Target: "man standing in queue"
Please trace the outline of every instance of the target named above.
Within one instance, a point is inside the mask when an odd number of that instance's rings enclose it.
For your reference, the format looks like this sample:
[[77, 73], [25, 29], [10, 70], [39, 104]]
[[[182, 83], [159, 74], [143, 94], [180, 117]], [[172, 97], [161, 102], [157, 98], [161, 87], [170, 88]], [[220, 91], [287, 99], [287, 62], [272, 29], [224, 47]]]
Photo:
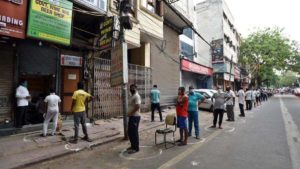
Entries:
[[177, 121], [177, 126], [179, 129], [180, 135], [179, 146], [182, 146], [187, 145], [188, 134], [187, 123], [188, 111], [187, 113], [188, 107], [188, 98], [185, 94], [185, 88], [183, 87], [179, 87], [178, 92], [178, 96], [176, 105]]
[[192, 86], [189, 87], [188, 102], [188, 114], [189, 132], [189, 136], [193, 135], [192, 134], [192, 126], [194, 122], [195, 133], [196, 139], [200, 139], [200, 132], [199, 121], [198, 106], [198, 102], [200, 102], [204, 101], [205, 98], [199, 93], [194, 92], [194, 87]]
[[141, 97], [140, 96], [137, 90], [137, 86], [135, 84], [131, 84], [133, 85], [130, 85], [130, 91], [131, 95], [129, 99], [128, 106], [128, 115], [129, 119], [128, 124], [128, 134], [131, 145], [132, 146], [127, 149], [128, 154], [132, 154], [135, 153], [139, 151], [139, 134], [138, 130], [141, 117], [140, 116]]

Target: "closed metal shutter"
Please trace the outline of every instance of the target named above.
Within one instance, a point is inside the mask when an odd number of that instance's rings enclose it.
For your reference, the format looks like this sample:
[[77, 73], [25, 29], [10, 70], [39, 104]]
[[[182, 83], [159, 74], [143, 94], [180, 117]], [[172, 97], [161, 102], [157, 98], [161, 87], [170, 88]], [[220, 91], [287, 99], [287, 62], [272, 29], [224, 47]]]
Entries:
[[0, 65], [0, 70], [1, 74], [0, 79], [0, 122], [4, 121], [6, 119], [10, 119], [11, 121], [12, 114], [12, 110], [13, 106], [12, 102], [13, 92], [13, 77], [14, 61], [13, 51], [12, 49], [1, 46], [0, 47], [0, 56], [1, 60]]
[[161, 105], [167, 105], [174, 104], [176, 100], [178, 93], [178, 88], [180, 85], [180, 71], [179, 48], [179, 35], [175, 31], [168, 27], [169, 26], [164, 25], [164, 30], [165, 36], [164, 34], [165, 41], [164, 54], [159, 50], [156, 44], [162, 45], [162, 41], [158, 40], [154, 41], [153, 39], [151, 42], [151, 56], [152, 78], [152, 85], [157, 84], [159, 89], [161, 93]]
[[57, 49], [48, 47], [46, 46], [40, 46], [35, 42], [27, 41], [18, 45], [19, 65], [19, 72], [22, 76], [22, 74], [31, 75], [47, 75], [56, 74], [57, 66], [58, 53]]

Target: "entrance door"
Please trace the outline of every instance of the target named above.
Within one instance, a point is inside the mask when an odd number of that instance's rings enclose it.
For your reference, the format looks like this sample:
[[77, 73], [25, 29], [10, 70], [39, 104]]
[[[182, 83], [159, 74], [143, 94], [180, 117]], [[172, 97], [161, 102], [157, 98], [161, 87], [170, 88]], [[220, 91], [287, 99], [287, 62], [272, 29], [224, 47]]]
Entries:
[[62, 103], [63, 108], [63, 112], [64, 114], [68, 113], [72, 113], [71, 112], [72, 96], [74, 91], [77, 90], [77, 83], [80, 81], [81, 77], [81, 69], [79, 68], [70, 68], [64, 67], [62, 70], [62, 83], [63, 87], [62, 88], [62, 97], [63, 105]]

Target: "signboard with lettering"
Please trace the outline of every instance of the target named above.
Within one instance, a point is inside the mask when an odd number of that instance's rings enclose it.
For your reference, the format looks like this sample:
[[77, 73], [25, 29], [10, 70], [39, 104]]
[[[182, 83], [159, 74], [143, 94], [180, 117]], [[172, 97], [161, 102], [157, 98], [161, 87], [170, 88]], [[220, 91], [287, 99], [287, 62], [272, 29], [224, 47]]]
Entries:
[[71, 66], [78, 67], [82, 67], [82, 57], [67, 55], [61, 55], [61, 65], [64, 66]]
[[111, 48], [112, 47], [113, 37], [112, 38], [113, 34], [114, 22], [114, 17], [106, 17], [104, 21], [100, 25], [100, 38], [99, 42], [100, 50], [106, 50]]
[[27, 35], [30, 37], [41, 39], [58, 43], [66, 45], [70, 45], [71, 32], [72, 18], [72, 13], [73, 3], [69, 1], [65, 0], [31, 0], [29, 11], [29, 18]]
[[181, 69], [187, 71], [196, 73], [206, 75], [211, 76], [213, 72], [212, 68], [210, 68], [194, 63], [184, 59], [182, 59], [181, 64]]
[[229, 75], [231, 74], [224, 73], [224, 80], [234, 82], [234, 75]]
[[84, 6], [99, 12], [103, 14], [105, 14], [107, 11], [107, 0], [73, 0], [76, 2], [82, 5], [84, 5]]
[[111, 52], [111, 56], [112, 60], [111, 65], [111, 85], [112, 87], [121, 85], [124, 83], [128, 83], [128, 71], [127, 52], [127, 43], [123, 42], [122, 44], [118, 44]]
[[27, 0], [0, 0], [0, 35], [3, 35], [18, 38], [24, 39], [25, 37], [26, 22], [27, 6]]

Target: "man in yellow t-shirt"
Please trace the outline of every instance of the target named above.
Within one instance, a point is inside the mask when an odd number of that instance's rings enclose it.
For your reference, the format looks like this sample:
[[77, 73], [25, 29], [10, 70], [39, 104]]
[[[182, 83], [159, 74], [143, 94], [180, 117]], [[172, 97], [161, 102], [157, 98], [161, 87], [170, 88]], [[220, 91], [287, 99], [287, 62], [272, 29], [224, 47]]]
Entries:
[[83, 82], [79, 82], [77, 85], [78, 89], [73, 93], [72, 100], [72, 105], [71, 109], [73, 114], [74, 114], [74, 120], [75, 132], [74, 139], [72, 142], [76, 144], [78, 142], [79, 124], [81, 123], [84, 135], [83, 139], [89, 142], [93, 141], [88, 137], [87, 129], [85, 121], [86, 115], [85, 111], [87, 102], [91, 101], [93, 98], [91, 95], [83, 90]]

